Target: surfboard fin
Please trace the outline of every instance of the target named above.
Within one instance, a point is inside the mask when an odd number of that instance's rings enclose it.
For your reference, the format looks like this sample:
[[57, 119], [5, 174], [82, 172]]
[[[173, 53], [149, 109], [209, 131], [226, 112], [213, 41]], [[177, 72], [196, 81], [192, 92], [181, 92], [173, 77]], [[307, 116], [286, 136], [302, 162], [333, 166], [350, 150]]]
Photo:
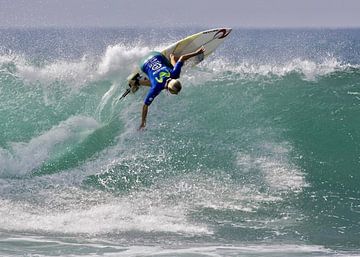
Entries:
[[131, 90], [129, 87], [127, 90], [126, 88], [126, 90], [122, 95], [117, 101], [120, 101], [121, 100], [129, 94]]

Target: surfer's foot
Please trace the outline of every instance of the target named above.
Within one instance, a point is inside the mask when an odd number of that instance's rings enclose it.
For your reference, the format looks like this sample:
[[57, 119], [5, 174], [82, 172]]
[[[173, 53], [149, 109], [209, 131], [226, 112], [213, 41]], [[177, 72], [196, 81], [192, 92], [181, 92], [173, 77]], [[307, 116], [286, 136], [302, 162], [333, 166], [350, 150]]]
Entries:
[[173, 66], [175, 65], [178, 58], [176, 58], [174, 54], [170, 54], [169, 57], [170, 57], [170, 61]]
[[131, 87], [131, 92], [134, 93], [139, 89], [139, 86], [135, 84], [134, 83]]

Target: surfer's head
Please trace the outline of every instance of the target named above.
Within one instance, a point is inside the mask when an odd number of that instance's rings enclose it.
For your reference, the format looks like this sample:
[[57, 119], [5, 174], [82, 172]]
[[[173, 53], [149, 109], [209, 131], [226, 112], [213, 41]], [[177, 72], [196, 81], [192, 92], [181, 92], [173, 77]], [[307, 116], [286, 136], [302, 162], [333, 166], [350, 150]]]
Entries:
[[182, 87], [180, 81], [176, 79], [172, 79], [168, 82], [167, 87], [167, 88], [171, 94], [178, 94], [181, 90]]

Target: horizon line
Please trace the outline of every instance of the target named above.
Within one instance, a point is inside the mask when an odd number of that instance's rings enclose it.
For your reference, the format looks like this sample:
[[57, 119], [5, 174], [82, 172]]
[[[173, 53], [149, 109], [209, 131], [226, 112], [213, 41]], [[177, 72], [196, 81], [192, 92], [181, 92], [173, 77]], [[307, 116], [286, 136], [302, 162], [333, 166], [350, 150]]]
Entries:
[[51, 25], [49, 26], [23, 26], [19, 25], [15, 26], [1, 26], [0, 24], [0, 29], [175, 29], [198, 28], [204, 29], [221, 28], [244, 29], [265, 29], [263, 30], [272, 29], [360, 29], [360, 25], [348, 26], [232, 26], [224, 25], [226, 26], [192, 25], [187, 25], [165, 26], [160, 27], [158, 26], [146, 26], [134, 25], [112, 26], [98, 26], [94, 25], [88, 26], [62, 26], [64, 25], [56, 26]]

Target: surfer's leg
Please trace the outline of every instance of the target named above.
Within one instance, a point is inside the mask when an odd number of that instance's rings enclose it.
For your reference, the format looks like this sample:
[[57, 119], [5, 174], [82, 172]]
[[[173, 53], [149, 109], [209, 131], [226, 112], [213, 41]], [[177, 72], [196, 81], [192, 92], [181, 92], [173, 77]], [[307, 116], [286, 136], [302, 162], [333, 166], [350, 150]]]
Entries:
[[150, 81], [147, 77], [143, 76], [141, 76], [139, 80], [139, 84], [141, 85], [150, 87], [151, 85]]
[[170, 60], [172, 65], [175, 66], [176, 63], [179, 58], [180, 57], [175, 57], [175, 55], [174, 54], [170, 54]]
[[151, 85], [150, 80], [146, 77], [139, 74], [137, 74], [138, 76], [136, 78], [129, 81], [129, 85], [131, 89], [132, 93], [134, 93], [138, 90], [140, 86], [146, 86], [150, 87]]

